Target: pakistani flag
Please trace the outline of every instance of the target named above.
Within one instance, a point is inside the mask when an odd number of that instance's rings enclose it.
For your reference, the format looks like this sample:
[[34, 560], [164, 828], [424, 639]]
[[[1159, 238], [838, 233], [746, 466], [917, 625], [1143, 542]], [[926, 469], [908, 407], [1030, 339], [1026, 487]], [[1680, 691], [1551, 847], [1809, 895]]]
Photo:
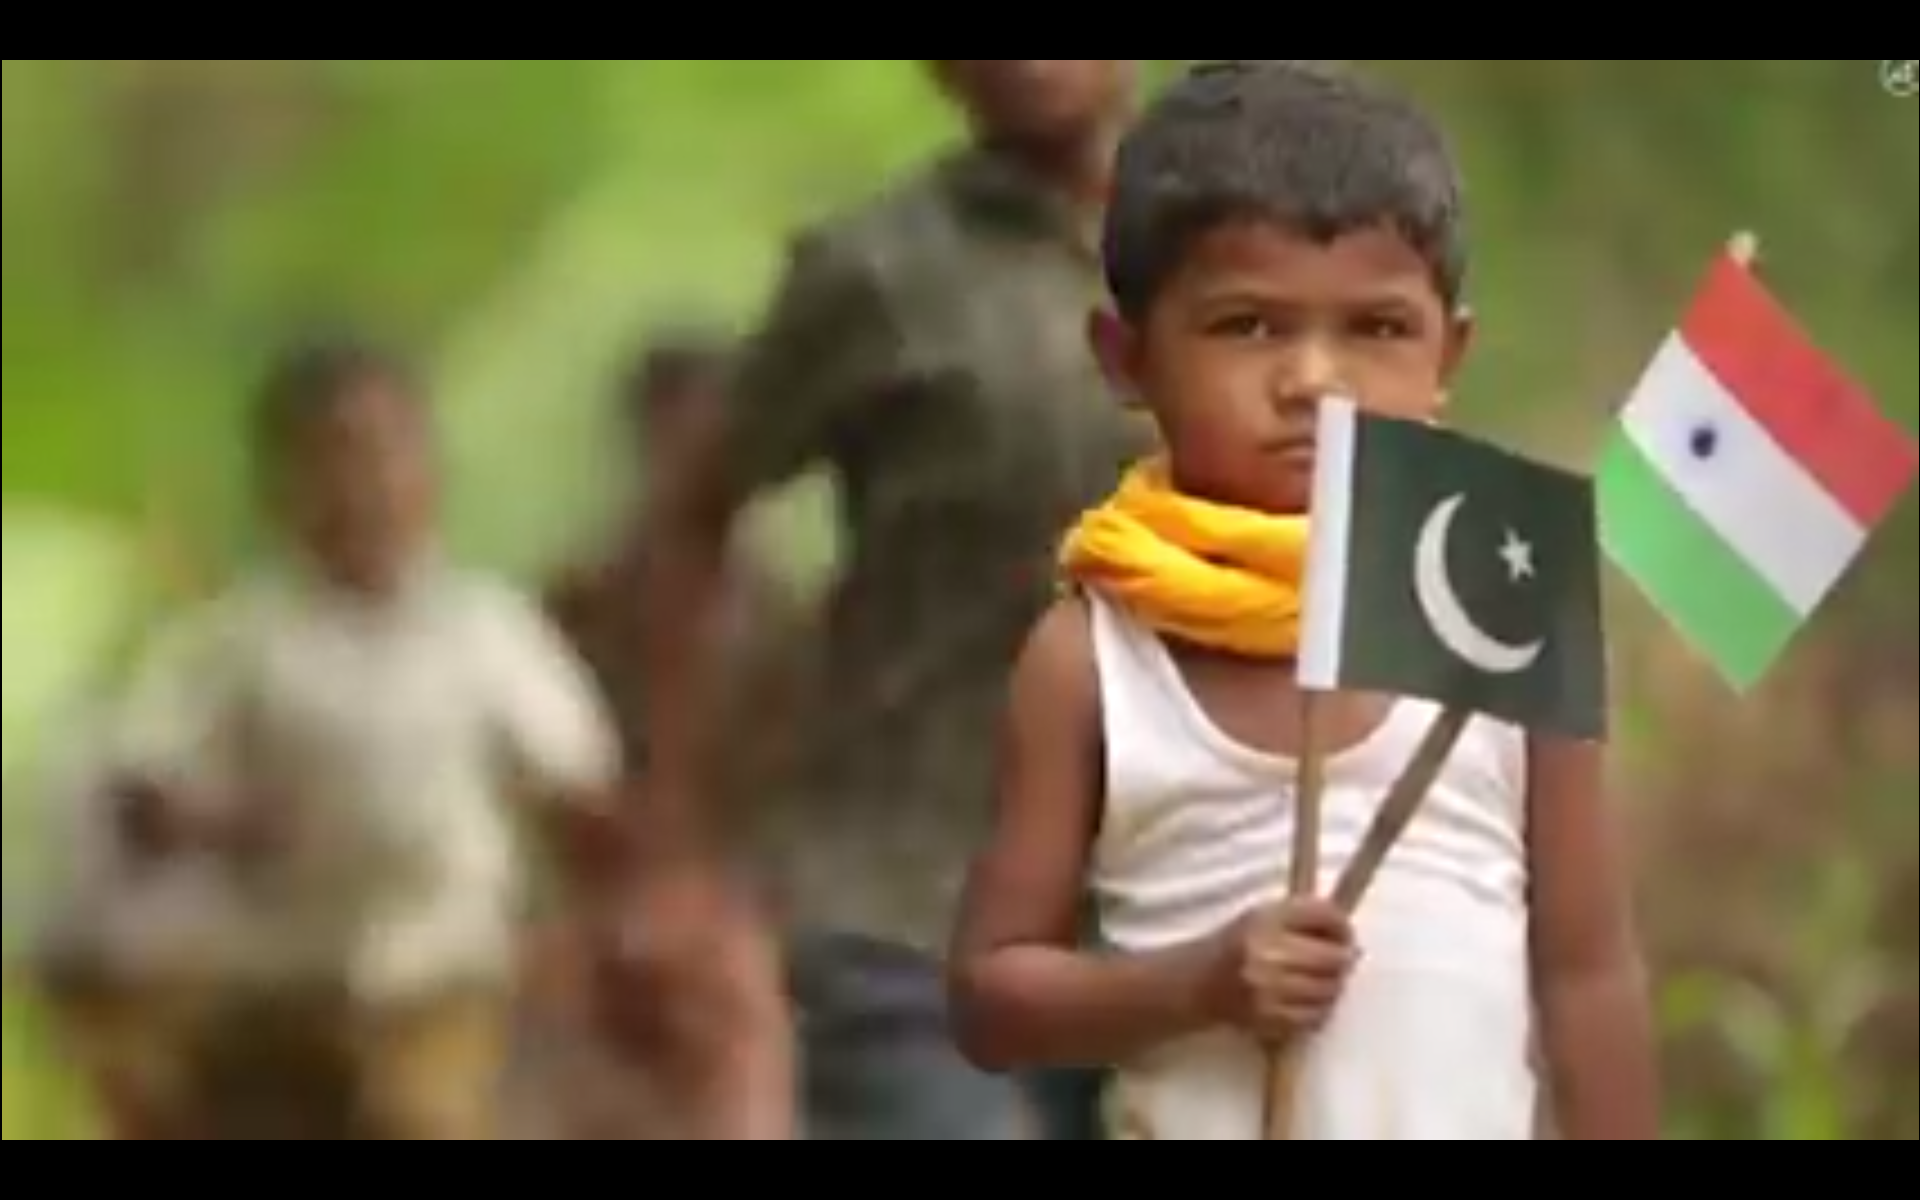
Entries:
[[1606, 689], [1594, 496], [1591, 482], [1455, 433], [1364, 413], [1349, 401], [1334, 400], [1323, 406], [1313, 509], [1314, 529], [1305, 595], [1301, 685], [1318, 691], [1353, 690], [1419, 697], [1545, 732], [1595, 740], [1606, 733]]
[[1605, 551], [1680, 632], [1739, 690], [1758, 683], [1837, 584], [1906, 492], [1916, 471], [1913, 437], [1882, 415], [1868, 396], [1825, 357], [1731, 252], [1722, 258], [1629, 400], [1596, 477]]

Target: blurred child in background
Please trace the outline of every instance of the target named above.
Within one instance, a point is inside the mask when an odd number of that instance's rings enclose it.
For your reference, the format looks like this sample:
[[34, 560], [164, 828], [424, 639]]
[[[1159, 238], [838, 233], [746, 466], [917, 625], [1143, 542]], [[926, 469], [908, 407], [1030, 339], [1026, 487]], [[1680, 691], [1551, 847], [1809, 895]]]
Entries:
[[[535, 1094], [528, 1107], [547, 1134], [577, 1140], [658, 1139], [679, 1133], [649, 1084], [672, 1040], [658, 1025], [662, 1015], [648, 994], [599, 969], [609, 950], [596, 920], [610, 910], [598, 905], [585, 913], [570, 911], [542, 929], [529, 966], [530, 1002], [522, 1067]], [[755, 786], [777, 767], [789, 722], [782, 716], [805, 643], [802, 606], [766, 562], [741, 543], [728, 554], [722, 621], [727, 684], [721, 700], [744, 718], [742, 739], [719, 748], [715, 765], [735, 817], [751, 822]], [[548, 608], [593, 672], [620, 731], [629, 774], [645, 786], [644, 578], [646, 549], [639, 512], [617, 525], [606, 549], [564, 570], [548, 592]], [[723, 403], [733, 348], [706, 331], [678, 331], [651, 340], [621, 377], [616, 392], [619, 429], [641, 486], [632, 489], [637, 507], [693, 458], [698, 442], [712, 436]], [[788, 1065], [778, 1061], [755, 1070], [767, 1078], [784, 1077]], [[760, 1059], [784, 1059], [785, 1050], [767, 1045], [756, 1052]]]
[[[633, 450], [636, 506], [644, 509], [644, 496], [675, 488], [677, 476], [717, 433], [732, 365], [732, 347], [714, 333], [681, 330], [650, 342], [622, 377], [618, 389], [621, 433]], [[644, 579], [648, 549], [642, 536], [644, 512], [637, 512], [614, 532], [607, 549], [564, 572], [549, 591], [548, 608], [592, 669], [616, 716], [630, 766], [639, 771], [645, 764]], [[741, 541], [729, 548], [720, 619], [730, 703], [759, 694], [790, 664], [803, 613], [797, 599], [769, 563]], [[749, 747], [728, 746], [730, 757]]]
[[[436, 465], [430, 419], [404, 366], [379, 350], [345, 340], [302, 347], [275, 366], [259, 398], [255, 436], [265, 503], [285, 551], [275, 565], [184, 618], [145, 665], [111, 728], [99, 787], [122, 872], [95, 872], [95, 881], [171, 871], [191, 898], [165, 932], [174, 969], [123, 976], [121, 995], [154, 1016], [142, 1031], [143, 1091], [162, 1108], [193, 1113], [198, 1136], [391, 1140], [486, 1140], [496, 1135], [496, 1099], [515, 975], [524, 869], [510, 805], [537, 796], [562, 846], [577, 858], [614, 844], [604, 804], [619, 781], [618, 739], [585, 670], [536, 606], [506, 585], [455, 569], [436, 549]], [[124, 911], [141, 893], [97, 890], [92, 911]], [[165, 1005], [148, 1003], [164, 982]]]

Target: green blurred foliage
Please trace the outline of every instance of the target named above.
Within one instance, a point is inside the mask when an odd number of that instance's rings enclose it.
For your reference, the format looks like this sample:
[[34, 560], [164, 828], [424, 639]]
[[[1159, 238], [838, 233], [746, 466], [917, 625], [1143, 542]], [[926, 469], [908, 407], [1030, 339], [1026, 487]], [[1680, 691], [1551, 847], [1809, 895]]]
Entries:
[[29, 1007], [11, 995], [6, 998], [0, 1018], [0, 1090], [0, 1128], [6, 1141], [56, 1141], [87, 1140], [95, 1133], [90, 1111], [73, 1076], [62, 1070], [53, 1049], [54, 1043]]
[[[648, 327], [692, 319], [745, 323], [777, 266], [783, 231], [905, 169], [958, 130], [909, 60], [6, 60], [0, 67], [0, 367], [4, 367], [5, 715], [9, 921], [23, 874], [23, 770], [164, 592], [217, 576], [257, 541], [237, 423], [248, 385], [276, 340], [312, 321], [353, 320], [416, 345], [435, 367], [449, 439], [452, 541], [463, 554], [527, 575], [589, 540], [622, 485], [603, 427], [609, 378]], [[1482, 342], [1460, 399], [1462, 419], [1571, 461], [1583, 459], [1720, 243], [1738, 227], [1761, 232], [1768, 277], [1821, 341], [1910, 425], [1920, 393], [1920, 105], [1883, 94], [1873, 61], [1402, 60], [1372, 63], [1433, 103], [1457, 138], [1472, 186]], [[1915, 528], [1910, 504], [1776, 684], [1729, 722], [1734, 701], [1703, 686], [1636, 600], [1621, 597], [1625, 720], [1650, 867], [1646, 889], [1675, 1057], [1680, 1136], [1734, 1138], [1914, 1137], [1913, 984]], [[12, 1007], [6, 1025], [6, 1137], [76, 1128], [58, 1116], [72, 1096]], [[1767, 761], [1780, 730], [1837, 705], [1855, 725], [1906, 729], [1863, 750], [1811, 739], [1802, 784], [1756, 787], [1700, 758]], [[815, 484], [768, 508], [766, 532], [808, 577], [832, 560], [824, 492]], [[1708, 911], [1673, 891], [1673, 864], [1725, 870]], [[1723, 836], [1792, 811], [1791, 831], [1755, 850]]]

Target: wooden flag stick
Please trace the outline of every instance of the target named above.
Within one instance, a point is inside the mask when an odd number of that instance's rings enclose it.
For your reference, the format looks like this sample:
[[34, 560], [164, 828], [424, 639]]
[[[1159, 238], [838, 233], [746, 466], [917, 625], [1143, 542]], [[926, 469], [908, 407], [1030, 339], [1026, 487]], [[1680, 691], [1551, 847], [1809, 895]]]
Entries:
[[[1335, 902], [1349, 914], [1358, 910], [1397, 843], [1405, 833], [1470, 725], [1473, 714], [1465, 709], [1447, 709], [1434, 721], [1420, 747], [1385, 799], [1357, 853], [1343, 874], [1334, 892]], [[1314, 701], [1307, 697], [1290, 892], [1298, 898], [1316, 893], [1323, 802], [1325, 758]], [[1266, 1141], [1292, 1140], [1297, 1124], [1297, 1097], [1308, 1041], [1295, 1037], [1276, 1049], [1270, 1063], [1266, 1101]]]
[[1420, 747], [1388, 794], [1361, 845], [1340, 879], [1334, 893], [1335, 902], [1347, 913], [1357, 911], [1391, 853], [1412, 822], [1472, 721], [1471, 711], [1450, 708], [1437, 717]]
[[[1296, 793], [1296, 808], [1288, 893], [1295, 899], [1310, 898], [1319, 891], [1320, 845], [1322, 839], [1326, 759], [1320, 694], [1306, 691], [1301, 698], [1301, 747]], [[1296, 1125], [1298, 1085], [1306, 1050], [1306, 1039], [1294, 1038], [1273, 1049], [1270, 1057], [1265, 1105], [1265, 1135], [1267, 1141], [1291, 1141]]]
[[1301, 696], [1302, 748], [1299, 764], [1295, 824], [1289, 892], [1296, 899], [1310, 898], [1319, 891], [1320, 845], [1322, 841], [1326, 758], [1322, 707], [1323, 699], [1319, 694], [1309, 692]]
[[1300, 1078], [1303, 1072], [1308, 1039], [1295, 1036], [1274, 1049], [1270, 1060], [1266, 1101], [1266, 1122], [1265, 1141], [1292, 1141], [1297, 1125], [1297, 1113]]

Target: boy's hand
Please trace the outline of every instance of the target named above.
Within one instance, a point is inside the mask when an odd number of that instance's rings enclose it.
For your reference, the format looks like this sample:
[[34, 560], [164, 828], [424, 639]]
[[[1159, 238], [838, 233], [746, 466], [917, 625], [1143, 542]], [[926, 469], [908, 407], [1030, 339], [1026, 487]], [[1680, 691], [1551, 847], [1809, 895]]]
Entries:
[[619, 1046], [645, 1063], [672, 1099], [694, 1140], [788, 1140], [794, 1135], [792, 1038], [780, 948], [758, 909], [712, 866], [676, 864], [645, 872], [618, 902], [603, 935], [608, 946], [598, 967], [598, 1000], [603, 1021]]
[[1227, 1023], [1271, 1044], [1323, 1027], [1341, 997], [1359, 957], [1351, 920], [1337, 905], [1325, 900], [1290, 900], [1249, 915], [1228, 937], [1216, 977], [1215, 1004]]
[[242, 862], [255, 862], [278, 853], [288, 840], [288, 815], [282, 806], [250, 799], [233, 812], [220, 811], [173, 794], [149, 782], [136, 780], [117, 783], [113, 793], [118, 803], [120, 834], [137, 858], [150, 861], [193, 852], [210, 852], [228, 856]]
[[169, 857], [188, 848], [193, 840], [193, 831], [181, 805], [163, 789], [145, 780], [127, 779], [114, 782], [111, 793], [115, 804], [119, 834], [136, 859], [155, 860]]
[[615, 809], [613, 802], [603, 802], [598, 796], [565, 796], [544, 809], [548, 838], [564, 870], [566, 883], [582, 900], [592, 904], [605, 903], [619, 895], [619, 888], [633, 879], [636, 864], [641, 861], [636, 830]]
[[707, 1040], [711, 1030], [727, 1016], [729, 1004], [759, 981], [748, 978], [763, 960], [778, 963], [778, 952], [757, 914], [714, 867], [675, 864], [657, 871], [643, 871], [600, 900], [595, 915], [604, 1016], [625, 1042], [650, 1049], [680, 1050]]

